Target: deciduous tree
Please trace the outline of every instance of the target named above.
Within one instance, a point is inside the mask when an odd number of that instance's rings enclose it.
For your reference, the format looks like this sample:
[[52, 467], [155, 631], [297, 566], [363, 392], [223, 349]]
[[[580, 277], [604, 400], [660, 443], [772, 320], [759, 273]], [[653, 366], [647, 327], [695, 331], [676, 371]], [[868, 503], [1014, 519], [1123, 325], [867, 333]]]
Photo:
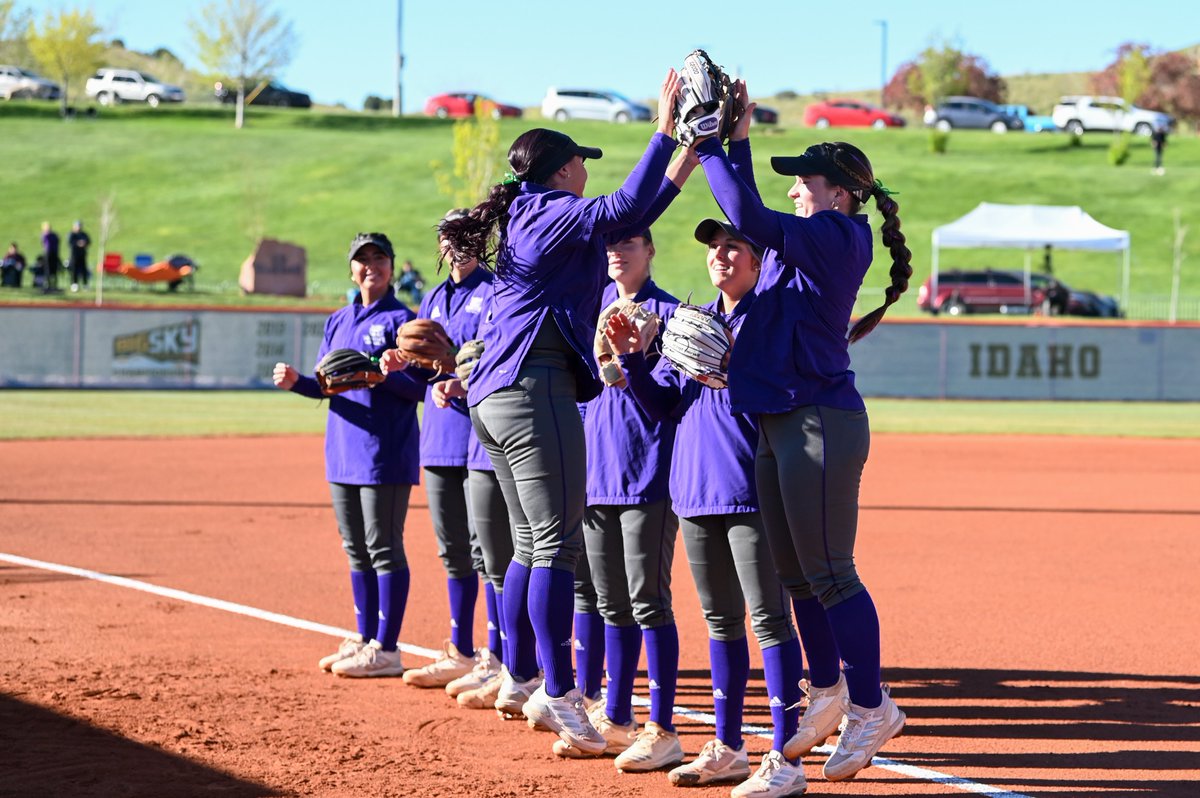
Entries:
[[16, 6], [15, 0], [0, 0], [0, 62], [19, 65], [28, 64], [31, 59], [27, 37], [31, 21], [31, 12]]
[[244, 104], [247, 81], [270, 78], [290, 62], [295, 45], [295, 36], [291, 22], [271, 10], [268, 0], [214, 0], [200, 9], [198, 16], [188, 21], [201, 62], [212, 71], [236, 83], [238, 92], [234, 127], [241, 128], [244, 124]]
[[476, 100], [474, 115], [456, 120], [453, 131], [453, 169], [447, 170], [444, 162], [436, 161], [430, 163], [440, 192], [452, 198], [455, 207], [473, 207], [484, 199], [489, 189], [496, 181], [496, 165], [499, 160], [499, 123], [482, 103]]
[[29, 50], [43, 71], [59, 80], [62, 86], [61, 105], [65, 117], [72, 85], [80, 87], [101, 64], [105, 49], [100, 37], [103, 32], [91, 11], [60, 10], [46, 12], [40, 25], [31, 22], [28, 37]]
[[947, 96], [966, 95], [1003, 103], [1007, 88], [1004, 81], [990, 67], [982, 57], [964, 52], [948, 42], [940, 45], [927, 47], [918, 57], [899, 66], [883, 92], [884, 103], [890, 106], [920, 110], [927, 104], [934, 105]]
[[[1200, 121], [1200, 63], [1193, 57], [1180, 52], [1155, 52], [1146, 45], [1126, 43], [1120, 46], [1113, 62], [1092, 77], [1092, 87], [1096, 94], [1121, 96], [1140, 106], [1166, 112], [1181, 120]], [[1133, 52], [1139, 52], [1145, 61], [1146, 75], [1138, 93], [1131, 98], [1126, 95], [1126, 88], [1122, 83], [1130, 81], [1130, 59]]]

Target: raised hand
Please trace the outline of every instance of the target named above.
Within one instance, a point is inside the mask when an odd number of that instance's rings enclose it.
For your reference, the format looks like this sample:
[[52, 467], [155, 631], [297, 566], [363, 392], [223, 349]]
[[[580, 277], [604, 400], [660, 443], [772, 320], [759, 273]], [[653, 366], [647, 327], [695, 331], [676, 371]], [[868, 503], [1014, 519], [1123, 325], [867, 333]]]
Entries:
[[409, 365], [408, 361], [404, 359], [398, 349], [388, 349], [380, 356], [379, 363], [381, 372], [386, 375], [393, 371], [398, 372], [404, 370]]
[[730, 135], [730, 141], [749, 139], [749, 132], [756, 103], [750, 102], [745, 80], [740, 79], [735, 82], [733, 94], [737, 107], [741, 109], [741, 115]]
[[675, 128], [674, 121], [674, 111], [681, 84], [681, 80], [674, 68], [670, 68], [661, 86], [658, 107], [658, 132], [674, 137]]

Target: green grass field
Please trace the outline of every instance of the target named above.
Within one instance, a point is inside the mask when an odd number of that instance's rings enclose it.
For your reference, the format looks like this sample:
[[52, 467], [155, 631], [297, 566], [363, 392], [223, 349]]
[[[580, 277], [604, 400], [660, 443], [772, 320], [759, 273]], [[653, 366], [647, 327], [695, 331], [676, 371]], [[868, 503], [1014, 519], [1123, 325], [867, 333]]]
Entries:
[[[146, 251], [159, 258], [182, 251], [201, 263], [194, 292], [168, 296], [161, 287], [129, 292], [117, 278], [106, 286], [111, 299], [190, 304], [335, 304], [349, 287], [344, 249], [355, 231], [380, 228], [393, 237], [400, 258], [411, 258], [432, 278], [435, 246], [432, 226], [450, 204], [436, 189], [429, 162], [450, 159], [451, 124], [434, 120], [361, 114], [251, 110], [247, 129], [234, 130], [228, 108], [103, 109], [98, 119], [62, 122], [51, 105], [14, 102], [0, 105], [4, 139], [0, 238], [19, 241], [27, 253], [36, 250], [41, 221], [49, 218], [64, 237], [73, 219], [82, 217], [95, 238], [100, 198], [115, 195], [119, 229], [108, 247], [127, 256]], [[1107, 164], [1108, 134], [1087, 134], [1082, 147], [1068, 147], [1064, 135], [952, 132], [946, 155], [930, 154], [925, 129], [829, 131], [825, 137], [849, 139], [870, 154], [880, 177], [897, 191], [915, 270], [912, 289], [892, 313], [915, 315], [915, 288], [931, 270], [931, 230], [961, 216], [981, 202], [1078, 204], [1103, 223], [1132, 231], [1132, 294], [1165, 296], [1170, 286], [1174, 209], [1195, 227], [1200, 210], [1200, 139], [1175, 135], [1167, 148], [1167, 175], [1152, 176], [1149, 143], [1135, 138], [1129, 163], [1117, 169]], [[702, 175], [697, 174], [655, 229], [657, 281], [676, 294], [709, 295], [701, 248], [690, 236], [696, 221], [717, 211]], [[308, 300], [242, 298], [235, 284], [239, 268], [260, 234], [305, 245], [314, 295]], [[606, 158], [590, 166], [589, 195], [613, 190], [640, 154], [651, 128], [574, 121], [562, 127], [582, 143], [603, 147]], [[759, 184], [769, 205], [787, 212], [789, 180], [769, 171], [769, 155], [798, 152], [823, 137], [816, 131], [788, 124], [778, 129], [757, 129], [754, 141]], [[1072, 286], [1117, 294], [1120, 262], [1112, 254], [1061, 252], [1055, 257], [1056, 272]], [[943, 251], [942, 268], [986, 265], [1021, 268], [1025, 253], [1009, 250]], [[876, 306], [887, 278], [882, 266], [869, 273], [859, 310]], [[500, 140], [506, 144], [538, 120], [504, 121]], [[1194, 230], [1184, 243], [1189, 264], [1200, 260], [1200, 232]], [[1200, 276], [1193, 270], [1183, 276], [1182, 293], [1200, 296]], [[0, 301], [43, 301], [31, 291], [4, 292]], [[45, 302], [91, 298], [68, 294]]]
[[[13, 439], [316, 434], [324, 432], [326, 404], [275, 391], [114, 391], [0, 390], [0, 441]], [[1182, 403], [933, 401], [868, 399], [868, 407], [874, 432], [966, 434], [1010, 434], [1200, 438], [1200, 404]]]

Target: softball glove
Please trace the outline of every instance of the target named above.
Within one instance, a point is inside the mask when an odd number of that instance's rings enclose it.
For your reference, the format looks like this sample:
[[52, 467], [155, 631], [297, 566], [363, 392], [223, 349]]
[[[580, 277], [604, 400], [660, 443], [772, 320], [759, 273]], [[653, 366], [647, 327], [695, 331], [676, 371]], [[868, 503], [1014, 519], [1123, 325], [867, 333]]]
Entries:
[[663, 355], [682, 373], [713, 389], [727, 388], [728, 380], [727, 370], [733, 339], [732, 331], [723, 317], [704, 308], [688, 304], [681, 304], [667, 323], [663, 338]]

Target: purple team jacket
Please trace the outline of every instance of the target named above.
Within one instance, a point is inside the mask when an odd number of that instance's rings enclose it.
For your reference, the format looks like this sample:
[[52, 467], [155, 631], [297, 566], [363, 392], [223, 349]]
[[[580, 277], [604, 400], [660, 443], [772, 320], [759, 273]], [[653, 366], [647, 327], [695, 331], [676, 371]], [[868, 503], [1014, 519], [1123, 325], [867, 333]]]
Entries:
[[[422, 467], [467, 467], [477, 470], [492, 470], [492, 465], [473, 428], [465, 402], [454, 399], [447, 408], [440, 408], [432, 401], [432, 384], [426, 389], [420, 437], [420, 462]], [[491, 307], [493, 275], [482, 267], [478, 267], [460, 283], [456, 284], [449, 278], [424, 296], [417, 315], [440, 323], [456, 346], [477, 337], [480, 323]]]
[[[325, 443], [326, 477], [328, 482], [355, 485], [419, 484], [419, 445], [416, 404], [424, 395], [426, 385], [421, 373], [402, 372], [389, 374], [384, 382], [371, 389], [359, 389], [328, 397], [323, 396], [315, 377], [302, 374], [291, 390], [307, 397], [329, 400]], [[371, 305], [364, 308], [360, 298], [331, 315], [325, 325], [324, 339], [318, 351], [317, 362], [332, 349], [351, 348], [375, 357], [395, 346], [396, 330], [415, 315], [390, 293]]]
[[734, 226], [766, 250], [754, 305], [733, 346], [729, 368], [732, 409], [745, 413], [783, 413], [805, 405], [820, 405], [849, 410], [864, 410], [863, 401], [855, 386], [846, 337], [856, 296], [872, 260], [873, 237], [864, 214], [851, 217], [829, 210], [804, 218], [767, 209], [731, 161], [750, 161], [749, 141], [732, 142], [728, 158], [716, 140], [701, 142], [697, 149], [715, 198]]
[[[587, 504], [592, 505], [640, 505], [659, 501], [668, 498], [668, 479], [676, 427], [674, 418], [651, 418], [626, 391], [607, 386], [588, 406], [584, 416], [587, 454]], [[633, 298], [666, 322], [678, 306], [680, 301], [658, 287], [650, 278]], [[611, 282], [604, 290], [600, 308], [606, 307], [618, 298], [617, 284]], [[651, 351], [658, 351], [661, 345], [655, 345]]]
[[[759, 430], [753, 416], [731, 411], [729, 390], [714, 390], [682, 375], [664, 357], [652, 370], [645, 356], [639, 353], [620, 357], [627, 374], [628, 392], [651, 419], [674, 419], [678, 422], [670, 470], [670, 494], [676, 516], [687, 518], [709, 515], [755, 512], [759, 510], [755, 481], [754, 462]], [[740, 301], [732, 314], [723, 314], [737, 336], [756, 300], [752, 292]], [[716, 312], [718, 302], [714, 300], [703, 307]]]
[[485, 349], [473, 372], [467, 403], [473, 407], [494, 392], [512, 385], [543, 322], [550, 316], [576, 353], [577, 400], [585, 403], [599, 394], [602, 386], [592, 354], [592, 343], [606, 268], [606, 242], [642, 232], [679, 191], [664, 175], [677, 142], [656, 132], [638, 164], [615, 193], [595, 198], [580, 198], [571, 193], [524, 181], [510, 207], [510, 220], [501, 241], [492, 311], [481, 327]]

